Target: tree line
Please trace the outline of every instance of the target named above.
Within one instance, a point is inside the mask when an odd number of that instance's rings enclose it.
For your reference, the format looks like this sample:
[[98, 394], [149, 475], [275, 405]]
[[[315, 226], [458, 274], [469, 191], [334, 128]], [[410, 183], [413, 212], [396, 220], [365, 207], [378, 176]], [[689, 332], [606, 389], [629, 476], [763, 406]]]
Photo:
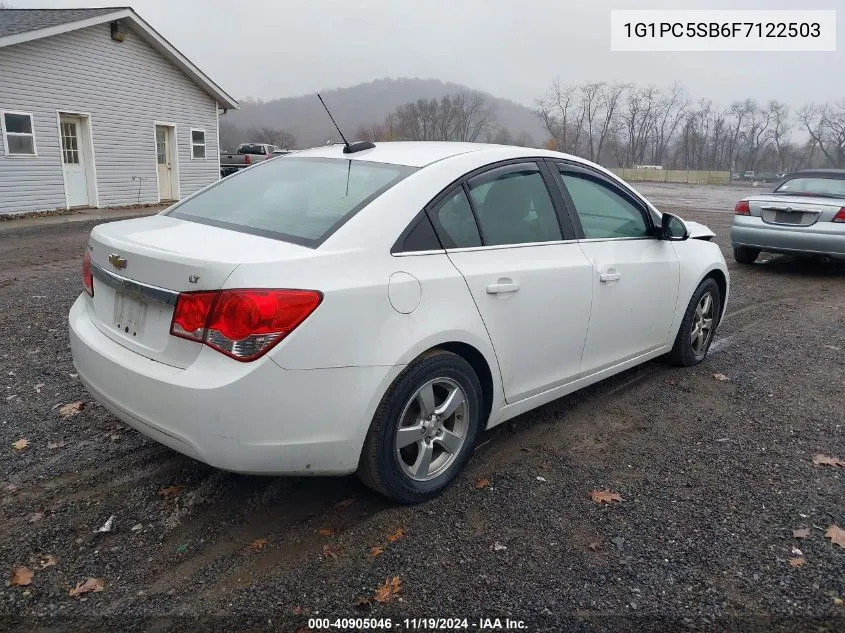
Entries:
[[[845, 167], [845, 99], [836, 103], [810, 104], [795, 108], [774, 99], [763, 103], [749, 98], [723, 107], [708, 99], [693, 100], [680, 82], [664, 88], [623, 83], [593, 82], [565, 85], [557, 81], [535, 102], [536, 114], [547, 136], [542, 147], [577, 155], [610, 167], [631, 167], [637, 165], [660, 165], [666, 168], [698, 170], [787, 172], [804, 167]], [[485, 142], [535, 147], [535, 140], [525, 133], [515, 134], [497, 123], [495, 108], [483, 93], [467, 91], [430, 99], [420, 99], [399, 106], [382, 121], [359, 127], [353, 137], [359, 140], [386, 141], [411, 140]], [[282, 129], [252, 127], [246, 131], [249, 139], [294, 149], [297, 139]], [[221, 148], [240, 142], [240, 130], [221, 121]]]

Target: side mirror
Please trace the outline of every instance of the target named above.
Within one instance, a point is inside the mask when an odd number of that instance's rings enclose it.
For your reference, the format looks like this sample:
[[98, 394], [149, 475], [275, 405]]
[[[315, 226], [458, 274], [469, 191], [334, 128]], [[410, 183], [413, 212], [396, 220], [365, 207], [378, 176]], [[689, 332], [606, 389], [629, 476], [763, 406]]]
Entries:
[[677, 216], [667, 213], [662, 213], [662, 224], [660, 232], [661, 239], [669, 241], [682, 241], [689, 238], [689, 232], [683, 220]]

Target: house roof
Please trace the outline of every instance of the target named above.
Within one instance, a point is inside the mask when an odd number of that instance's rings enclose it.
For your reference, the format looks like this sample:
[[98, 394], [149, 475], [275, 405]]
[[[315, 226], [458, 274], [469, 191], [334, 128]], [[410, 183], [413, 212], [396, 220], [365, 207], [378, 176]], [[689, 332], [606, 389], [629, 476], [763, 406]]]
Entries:
[[238, 109], [238, 102], [215, 83], [129, 7], [108, 7], [84, 9], [0, 9], [0, 47], [31, 41], [118, 20], [123, 21], [143, 40], [162, 54], [209, 94], [217, 100], [219, 107], [227, 109]]

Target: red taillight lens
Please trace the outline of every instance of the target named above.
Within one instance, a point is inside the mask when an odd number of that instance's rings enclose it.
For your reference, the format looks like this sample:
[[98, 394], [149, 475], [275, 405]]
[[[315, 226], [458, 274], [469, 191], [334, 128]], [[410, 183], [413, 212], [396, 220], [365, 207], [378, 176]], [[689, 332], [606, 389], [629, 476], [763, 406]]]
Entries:
[[91, 265], [90, 253], [86, 246], [86, 249], [83, 260], [82, 268], [83, 286], [85, 291], [88, 295], [93, 297], [94, 293], [93, 288], [93, 277]]
[[836, 214], [832, 220], [834, 222], [841, 223], [845, 223], [845, 207], [843, 207], [839, 209], [839, 210]]
[[742, 215], [750, 215], [750, 206], [748, 201], [742, 200], [737, 203], [735, 207], [735, 213]]
[[203, 343], [239, 361], [250, 361], [260, 357], [291, 332], [314, 311], [322, 299], [322, 293], [306, 290], [226, 290], [215, 292], [181, 293], [177, 301], [171, 327], [171, 334]]
[[244, 164], [249, 165], [251, 164], [252, 160], [250, 155], [248, 154], [245, 155]]

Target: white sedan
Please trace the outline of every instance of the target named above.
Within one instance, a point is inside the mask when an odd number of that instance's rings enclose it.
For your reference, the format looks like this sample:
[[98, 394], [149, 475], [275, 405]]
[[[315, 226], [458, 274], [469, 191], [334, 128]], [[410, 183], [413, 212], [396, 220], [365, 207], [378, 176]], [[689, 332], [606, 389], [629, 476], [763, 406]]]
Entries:
[[251, 474], [358, 474], [367, 485], [401, 503], [431, 499], [453, 481], [469, 458], [478, 432], [657, 356], [686, 367], [703, 361], [726, 306], [730, 277], [711, 230], [659, 211], [612, 173], [582, 159], [550, 151], [478, 144], [417, 142], [322, 146], [265, 162], [216, 183], [154, 216], [104, 224], [93, 228], [83, 262], [84, 291], [70, 310], [70, 338], [75, 367], [90, 393], [125, 423], [173, 449], [221, 469]]

